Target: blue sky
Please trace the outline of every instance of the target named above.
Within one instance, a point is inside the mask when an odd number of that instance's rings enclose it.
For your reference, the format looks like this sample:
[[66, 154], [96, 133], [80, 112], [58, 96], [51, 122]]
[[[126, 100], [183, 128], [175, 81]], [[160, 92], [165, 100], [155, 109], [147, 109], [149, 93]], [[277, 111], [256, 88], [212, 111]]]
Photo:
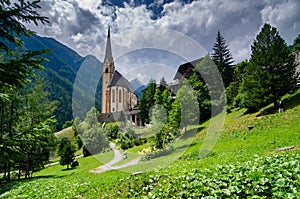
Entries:
[[130, 79], [137, 77], [144, 82], [152, 78], [158, 79], [162, 76], [166, 76], [167, 80], [171, 80], [178, 66], [183, 63], [202, 56], [211, 51], [218, 29], [223, 35], [236, 63], [250, 58], [251, 50], [251, 44], [264, 23], [269, 23], [278, 29], [282, 37], [288, 44], [292, 44], [293, 40], [300, 32], [300, 0], [225, 0], [201, 0], [197, 1], [179, 0], [174, 1], [168, 0], [128, 0], [124, 1], [104, 0], [42, 0], [40, 13], [50, 18], [50, 25], [35, 27], [28, 25], [42, 36], [52, 37], [65, 44], [83, 56], [93, 54], [101, 61], [103, 60], [107, 27], [111, 26], [112, 47], [117, 69]]

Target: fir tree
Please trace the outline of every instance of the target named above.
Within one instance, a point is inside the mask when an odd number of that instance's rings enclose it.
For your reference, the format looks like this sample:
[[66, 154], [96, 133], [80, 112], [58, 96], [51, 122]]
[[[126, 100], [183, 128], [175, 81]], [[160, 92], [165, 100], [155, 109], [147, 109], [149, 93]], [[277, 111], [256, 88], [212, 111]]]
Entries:
[[240, 94], [242, 102], [245, 106], [251, 109], [257, 109], [269, 103], [273, 102], [276, 107], [276, 105], [278, 100], [285, 94], [295, 89], [296, 85], [296, 77], [295, 72], [296, 66], [294, 57], [284, 40], [280, 36], [276, 28], [272, 27], [268, 24], [265, 23], [261, 31], [257, 36], [251, 48], [252, 51], [251, 58], [245, 69], [245, 76], [240, 88]]
[[12, 3], [8, 0], [5, 1], [0, 1], [0, 39], [3, 41], [0, 41], [0, 53], [1, 57], [0, 66], [0, 98], [4, 98], [6, 94], [2, 92], [4, 92], [5, 87], [14, 87], [21, 88], [27, 81], [28, 76], [33, 76], [33, 69], [42, 69], [41, 63], [44, 59], [39, 57], [47, 51], [43, 50], [39, 51], [24, 50], [24, 49], [20, 52], [15, 52], [15, 48], [23, 46], [23, 41], [18, 37], [23, 36], [29, 36], [35, 33], [25, 27], [24, 23], [33, 23], [37, 26], [39, 22], [43, 24], [48, 22], [48, 18], [39, 15], [37, 11], [40, 7], [39, 5], [40, 1], [39, 0], [31, 2], [21, 1], [17, 1], [14, 3]]
[[220, 71], [222, 78], [224, 82], [225, 87], [230, 86], [228, 85], [232, 82], [233, 74], [233, 62], [234, 62], [231, 54], [229, 50], [227, 45], [226, 45], [224, 37], [221, 35], [220, 31], [218, 31], [216, 39], [216, 41], [213, 48], [214, 52], [212, 55], [212, 58], [217, 66], [219, 71]]

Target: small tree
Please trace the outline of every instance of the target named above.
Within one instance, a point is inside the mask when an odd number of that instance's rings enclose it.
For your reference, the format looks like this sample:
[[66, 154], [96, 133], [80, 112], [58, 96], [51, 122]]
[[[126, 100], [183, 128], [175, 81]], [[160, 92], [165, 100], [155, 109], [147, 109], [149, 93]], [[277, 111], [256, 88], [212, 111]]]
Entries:
[[92, 107], [89, 112], [88, 111], [85, 118], [85, 122], [88, 124], [88, 128], [91, 128], [98, 124], [97, 116], [98, 112], [96, 108], [94, 107]]
[[85, 157], [102, 152], [105, 149], [109, 147], [109, 142], [106, 136], [104, 130], [98, 125], [96, 125], [83, 132], [82, 138], [84, 146], [83, 151]]
[[75, 157], [76, 148], [75, 147], [71, 142], [69, 138], [65, 137], [60, 141], [58, 152], [58, 156], [59, 155], [61, 159], [60, 160], [60, 165], [67, 165], [67, 169], [69, 169], [69, 165], [74, 161]]

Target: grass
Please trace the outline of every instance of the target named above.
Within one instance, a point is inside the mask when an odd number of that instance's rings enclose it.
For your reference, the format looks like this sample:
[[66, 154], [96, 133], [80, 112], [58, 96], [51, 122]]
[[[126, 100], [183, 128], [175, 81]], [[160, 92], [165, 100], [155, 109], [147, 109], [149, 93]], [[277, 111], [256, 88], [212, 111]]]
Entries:
[[[294, 95], [286, 95], [283, 99], [286, 108], [286, 112], [279, 114], [272, 110], [271, 105], [266, 107], [258, 112], [251, 114], [245, 114], [246, 109], [234, 110], [226, 116], [225, 122], [221, 116], [215, 118], [215, 123], [224, 122], [224, 128], [219, 132], [217, 141], [212, 149], [208, 148], [202, 148], [209, 127], [215, 125], [213, 121], [208, 121], [194, 128], [201, 129], [195, 136], [187, 136], [172, 144], [174, 151], [167, 155], [126, 168], [116, 171], [110, 171], [99, 174], [90, 173], [89, 170], [99, 167], [102, 164], [110, 161], [113, 156], [112, 152], [97, 155], [97, 156], [78, 159], [80, 166], [71, 170], [64, 170], [64, 167], [57, 165], [49, 167], [39, 172], [34, 174], [34, 178], [26, 180], [17, 181], [13, 181], [0, 188], [0, 198], [113, 198], [113, 196], [123, 197], [127, 195], [131, 197], [141, 197], [141, 195], [133, 195], [140, 193], [154, 193], [153, 197], [164, 191], [159, 191], [159, 184], [162, 185], [161, 189], [167, 192], [167, 186], [172, 186], [174, 191], [173, 196], [178, 195], [184, 192], [184, 187], [192, 185], [188, 179], [190, 173], [197, 176], [198, 171], [214, 172], [218, 165], [237, 165], [242, 164], [250, 167], [254, 160], [259, 165], [262, 160], [256, 161], [257, 157], [275, 156], [280, 155], [280, 161], [284, 161], [295, 154], [300, 154], [300, 119], [299, 115], [300, 111], [300, 89]], [[145, 148], [150, 147], [150, 142], [127, 150], [128, 159], [122, 160], [118, 165], [129, 161], [138, 156], [138, 152]], [[281, 153], [277, 152], [276, 149], [289, 146], [295, 146], [297, 150]], [[130, 174], [139, 171], [146, 172], [137, 177], [130, 177]], [[274, 181], [275, 185], [282, 186], [282, 181]], [[207, 149], [204, 157], [199, 155]], [[249, 131], [247, 126], [253, 126], [253, 129]], [[294, 171], [296, 176], [300, 175], [299, 171]], [[142, 191], [143, 187], [147, 187], [146, 192]], [[156, 179], [155, 176], [167, 176]], [[234, 173], [236, 171], [235, 166], [233, 166]], [[276, 157], [271, 160], [276, 162]], [[228, 167], [224, 167], [226, 172]], [[255, 177], [256, 173], [251, 173]], [[296, 181], [296, 189], [298, 185]], [[131, 194], [131, 191], [136, 192]], [[282, 156], [280, 154], [287, 154]]]
[[55, 132], [55, 136], [56, 136], [58, 140], [60, 140], [65, 137], [67, 137], [71, 140], [73, 141], [75, 139], [74, 134], [72, 127], [67, 127], [69, 128], [66, 128], [56, 133]]

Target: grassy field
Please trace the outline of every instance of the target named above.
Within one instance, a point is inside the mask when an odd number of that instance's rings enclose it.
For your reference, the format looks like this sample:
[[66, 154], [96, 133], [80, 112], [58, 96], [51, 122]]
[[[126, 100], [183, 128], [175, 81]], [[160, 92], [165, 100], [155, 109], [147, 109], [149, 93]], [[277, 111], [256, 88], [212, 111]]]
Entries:
[[[300, 89], [294, 95], [286, 95], [283, 101], [286, 109], [284, 113], [277, 113], [270, 105], [256, 113], [248, 114], [243, 110], [234, 110], [226, 115], [223, 129], [218, 134], [217, 141], [212, 149], [203, 147], [203, 143], [209, 126], [213, 123], [208, 121], [195, 128], [200, 129], [193, 137], [187, 136], [172, 143], [172, 152], [149, 161], [141, 162], [137, 165], [119, 170], [96, 174], [90, 173], [89, 171], [111, 160], [113, 156], [112, 152], [97, 155], [93, 157], [79, 158], [80, 167], [70, 170], [64, 170], [65, 168], [59, 165], [52, 166], [34, 174], [33, 178], [27, 180], [13, 181], [0, 188], [0, 198], [141, 198], [180, 198], [214, 196], [218, 198], [233, 198], [237, 195], [241, 198], [253, 197], [262, 198], [299, 198], [300, 181]], [[150, 143], [127, 150], [129, 160], [122, 160], [118, 165], [122, 164], [138, 156], [141, 150], [150, 146]], [[290, 151], [278, 152], [278, 148], [294, 146], [294, 150]], [[130, 174], [139, 171], [144, 173], [130, 178]], [[205, 156], [200, 155], [206, 150]], [[254, 128], [248, 131], [249, 126]]]

